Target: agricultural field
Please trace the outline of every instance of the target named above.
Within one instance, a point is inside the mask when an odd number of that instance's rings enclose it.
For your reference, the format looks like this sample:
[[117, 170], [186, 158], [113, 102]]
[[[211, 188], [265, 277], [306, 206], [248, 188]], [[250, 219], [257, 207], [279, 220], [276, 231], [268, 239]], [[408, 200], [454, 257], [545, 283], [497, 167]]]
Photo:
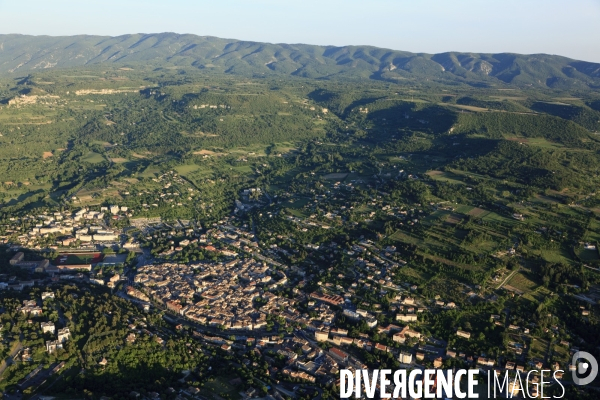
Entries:
[[525, 294], [529, 292], [533, 291], [539, 286], [530, 277], [526, 276], [530, 274], [523, 272], [519, 272], [512, 277], [503, 287], [507, 290], [513, 291], [519, 294]]

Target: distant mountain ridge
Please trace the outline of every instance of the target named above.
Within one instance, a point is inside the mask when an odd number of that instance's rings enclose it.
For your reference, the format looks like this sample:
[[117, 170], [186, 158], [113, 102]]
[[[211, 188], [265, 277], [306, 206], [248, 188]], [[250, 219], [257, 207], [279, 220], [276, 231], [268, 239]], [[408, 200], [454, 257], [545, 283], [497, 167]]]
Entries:
[[188, 34], [161, 33], [157, 34], [133, 34], [114, 37], [85, 35], [60, 37], [16, 35], [0, 35], [0, 75], [21, 76], [32, 71], [54, 68], [65, 68], [108, 63], [118, 66], [134, 66], [142, 63], [156, 68], [174, 66], [199, 68], [240, 75], [290, 75], [311, 78], [351, 78], [374, 79], [400, 82], [406, 80], [428, 80], [452, 84], [461, 83], [476, 86], [529, 86], [562, 89], [600, 89], [600, 64], [574, 60], [565, 57], [545, 54], [525, 55], [506, 53], [493, 54], [449, 52], [437, 54], [413, 53], [366, 46], [323, 46], [300, 44], [271, 44]]

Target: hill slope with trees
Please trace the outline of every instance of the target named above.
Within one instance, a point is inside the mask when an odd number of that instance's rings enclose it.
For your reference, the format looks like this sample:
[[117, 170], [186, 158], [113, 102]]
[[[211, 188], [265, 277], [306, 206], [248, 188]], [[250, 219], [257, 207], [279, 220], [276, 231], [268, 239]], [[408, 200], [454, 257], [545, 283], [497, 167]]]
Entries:
[[76, 67], [103, 64], [109, 64], [119, 67], [148, 67], [153, 68], [190, 67], [223, 73], [250, 76], [287, 75], [309, 78], [347, 78], [385, 80], [393, 82], [423, 80], [483, 87], [512, 85], [520, 87], [530, 86], [543, 88], [588, 90], [600, 88], [600, 64], [574, 60], [564, 57], [544, 54], [526, 55], [505, 53], [493, 54], [451, 52], [438, 54], [413, 53], [367, 46], [321, 46], [301, 44], [272, 44], [185, 34], [160, 33], [156, 34], [132, 34], [115, 37], [82, 35], [61, 37], [12, 35], [0, 35], [0, 75], [20, 76], [27, 72], [52, 68]]

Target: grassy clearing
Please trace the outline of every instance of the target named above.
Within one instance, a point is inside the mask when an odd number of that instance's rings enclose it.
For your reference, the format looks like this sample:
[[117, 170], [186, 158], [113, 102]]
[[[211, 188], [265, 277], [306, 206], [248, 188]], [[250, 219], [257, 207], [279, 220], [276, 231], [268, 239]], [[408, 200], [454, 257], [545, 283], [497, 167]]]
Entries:
[[523, 101], [527, 100], [527, 97], [515, 96], [488, 96], [492, 99], [499, 100], [508, 100]]
[[426, 173], [428, 176], [432, 177], [443, 176], [445, 172], [437, 170], [433, 170]]
[[232, 170], [243, 173], [252, 173], [253, 171], [251, 166], [249, 165], [242, 165], [238, 166], [231, 167], [232, 169]]
[[570, 357], [569, 351], [566, 347], [556, 344], [553, 347], [553, 351], [554, 357], [565, 361], [569, 359]]
[[460, 179], [465, 176], [470, 177], [475, 177], [480, 179], [489, 180], [493, 179], [488, 176], [476, 173], [469, 171], [463, 171], [455, 169], [450, 169], [450, 172], [458, 177], [457, 179]]
[[348, 175], [348, 173], [329, 173], [331, 174], [324, 175], [323, 178], [325, 179], [329, 179], [340, 180], [345, 179]]
[[440, 263], [448, 265], [455, 267], [461, 268], [465, 270], [476, 271], [480, 269], [482, 267], [474, 265], [463, 264], [447, 259], [443, 257], [426, 254], [420, 254], [424, 257], [434, 261]]
[[582, 249], [578, 252], [578, 256], [581, 260], [585, 262], [590, 261], [595, 261], [599, 259], [597, 250], [592, 250]]
[[475, 217], [480, 218], [490, 213], [489, 212], [489, 211], [476, 207], [475, 207], [467, 213], [469, 215]]
[[202, 394], [211, 396], [214, 399], [221, 399], [223, 395], [227, 395], [232, 399], [239, 399], [241, 398], [236, 388], [229, 384], [229, 381], [233, 379], [232, 377], [219, 377], [214, 380], [206, 383], [202, 389]]
[[[409, 162], [406, 158], [402, 157], [395, 156], [391, 156], [387, 158], [388, 161], [392, 163], [403, 163], [408, 164]], [[441, 171], [437, 171], [438, 172], [443, 172]], [[431, 171], [431, 172], [435, 172], [435, 171]]]
[[561, 204], [561, 201], [555, 198], [549, 196], [543, 195], [536, 195], [532, 201], [535, 202], [543, 203], [548, 204]]
[[465, 249], [475, 253], [480, 253], [486, 251], [492, 251], [497, 248], [498, 244], [494, 241], [487, 241], [483, 242], [471, 245], [464, 245]]
[[463, 105], [444, 103], [437, 103], [441, 106], [449, 106], [451, 107], [460, 109], [465, 110], [477, 112], [486, 112], [489, 110], [486, 108], [479, 107], [473, 106]]
[[476, 207], [474, 207], [467, 205], [459, 205], [455, 208], [455, 212], [463, 214], [468, 214]]
[[552, 295], [552, 292], [550, 291], [546, 288], [542, 286], [538, 286], [535, 290], [529, 292], [523, 295], [523, 298], [533, 302], [542, 302]]
[[529, 355], [533, 358], [540, 359], [544, 359], [546, 355], [548, 348], [549, 344], [547, 340], [536, 338], [534, 338], [531, 344], [530, 350], [529, 351]]
[[136, 158], [143, 159], [147, 158], [147, 155], [144, 155], [133, 152], [132, 154], [131, 152], [131, 156]]
[[158, 167], [154, 167], [152, 166], [147, 168], [143, 171], [143, 172], [139, 174], [139, 177], [146, 178], [153, 178], [157, 176], [157, 175], [161, 173], [161, 171]]
[[304, 207], [306, 205], [310, 202], [310, 199], [304, 198], [301, 198], [293, 200], [293, 202], [288, 205], [286, 205], [286, 207], [299, 209], [300, 208]]
[[102, 146], [107, 147], [109, 148], [113, 146], [111, 143], [105, 141], [101, 141], [96, 140], [89, 142], [92, 144], [97, 144]]
[[455, 225], [461, 222], [463, 218], [462, 217], [461, 215], [453, 213], [451, 213], [446, 217], [445, 222], [449, 223], [450, 224]]
[[196, 137], [217, 137], [220, 135], [199, 131], [192, 133], [190, 133], [186, 131], [182, 131], [180, 132], [183, 136]]
[[400, 98], [395, 100], [399, 100], [404, 101], [406, 102], [419, 103], [429, 103], [429, 101], [427, 100], [416, 98]]
[[419, 239], [407, 234], [404, 232], [400, 230], [396, 231], [396, 232], [389, 236], [390, 239], [405, 243], [412, 244], [421, 244], [424, 242], [423, 241]]
[[205, 149], [201, 149], [203, 150], [198, 150], [193, 152], [192, 154], [195, 155], [199, 155], [207, 157], [210, 157], [215, 156], [213, 157], [223, 156], [228, 154], [230, 153], [218, 152], [217, 152]]
[[584, 238], [585, 241], [594, 242], [599, 242], [600, 240], [600, 223], [596, 220], [592, 220], [590, 227], [587, 231]]
[[26, 124], [40, 124], [42, 123], [41, 119], [51, 118], [55, 117], [56, 113], [52, 112], [45, 111], [43, 115], [35, 115], [30, 112], [23, 111], [22, 109], [14, 110], [7, 109], [0, 114], [0, 122], [9, 125], [18, 125], [19, 123]]
[[447, 211], [443, 210], [437, 210], [432, 213], [424, 218], [422, 222], [434, 225], [438, 220], [443, 221], [444, 221], [449, 214], [451, 214]]
[[537, 252], [543, 259], [549, 262], [554, 263], [571, 264], [570, 256], [565, 250], [561, 249], [559, 250], [546, 250]]
[[290, 208], [292, 209], [288, 209], [289, 214], [290, 214], [298, 218], [304, 219], [307, 218], [308, 215], [304, 212], [298, 209]]
[[98, 111], [103, 110], [106, 105], [106, 104], [95, 103], [91, 103], [74, 101], [68, 105], [70, 109], [82, 111], [85, 110], [94, 111]]
[[102, 203], [104, 198], [120, 198], [119, 191], [113, 187], [110, 187], [106, 190], [99, 190], [101, 189], [94, 190], [82, 189], [77, 193], [77, 197], [79, 201], [78, 205], [97, 205]]
[[433, 170], [435, 171], [430, 171], [426, 173], [430, 177], [435, 180], [456, 184], [464, 185], [465, 183], [456, 175], [452, 173], [448, 172]]
[[482, 220], [487, 221], [492, 221], [497, 222], [508, 225], [514, 225], [517, 221], [513, 219], [500, 215], [494, 212], [491, 212], [482, 217]]
[[185, 176], [186, 175], [194, 172], [200, 169], [201, 167], [195, 164], [186, 164], [188, 165], [184, 165], [176, 166], [175, 169], [178, 173]]
[[415, 278], [419, 281], [424, 281], [428, 280], [432, 277], [431, 276], [423, 272], [410, 267], [405, 267], [401, 269], [402, 276], [403, 276], [407, 278]]
[[521, 136], [509, 135], [504, 135], [505, 140], [515, 141], [521, 143], [525, 145], [534, 146], [547, 149], [551, 149], [564, 148], [560, 143], [552, 142], [544, 138], [526, 138]]
[[94, 164], [100, 163], [106, 161], [106, 160], [103, 155], [100, 154], [95, 152], [89, 152], [86, 156], [82, 157], [81, 161], [82, 161]]

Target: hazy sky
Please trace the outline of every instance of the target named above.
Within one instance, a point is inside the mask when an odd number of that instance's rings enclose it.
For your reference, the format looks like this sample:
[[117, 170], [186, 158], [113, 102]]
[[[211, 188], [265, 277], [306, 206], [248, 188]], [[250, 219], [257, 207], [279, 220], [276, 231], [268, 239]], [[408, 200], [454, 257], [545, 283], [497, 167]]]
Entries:
[[559, 54], [577, 59], [600, 62], [600, 0], [352, 0], [303, 0], [297, 1], [275, 0], [62, 0], [0, 0], [0, 33], [63, 35], [86, 34], [117, 35], [131, 33], [175, 32], [278, 43], [303, 43], [327, 45], [370, 45], [408, 51], [431, 53], [449, 51], [538, 53]]

